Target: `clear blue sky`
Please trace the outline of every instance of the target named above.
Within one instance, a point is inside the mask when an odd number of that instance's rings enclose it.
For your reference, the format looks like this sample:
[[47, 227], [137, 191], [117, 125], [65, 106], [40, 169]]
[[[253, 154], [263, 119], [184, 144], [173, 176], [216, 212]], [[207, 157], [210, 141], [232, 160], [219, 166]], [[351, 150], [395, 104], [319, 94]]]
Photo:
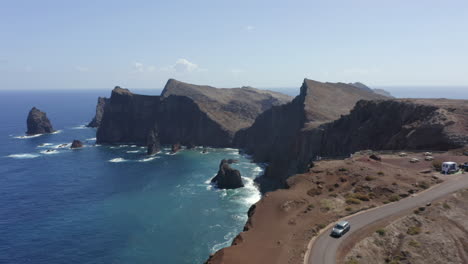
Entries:
[[133, 88], [161, 88], [169, 77], [198, 84], [208, 84], [221, 87], [249, 85], [257, 87], [299, 87], [304, 77], [321, 81], [343, 82], [360, 81], [373, 86], [412, 85], [447, 85], [468, 87], [468, 1], [435, 0], [393, 1], [376, 0], [310, 1], [256, 1], [250, 0], [226, 1], [220, 0], [200, 1], [154, 1], [84, 0], [78, 1], [56, 0], [0, 0], [0, 89], [77, 89], [110, 88], [116, 85]]

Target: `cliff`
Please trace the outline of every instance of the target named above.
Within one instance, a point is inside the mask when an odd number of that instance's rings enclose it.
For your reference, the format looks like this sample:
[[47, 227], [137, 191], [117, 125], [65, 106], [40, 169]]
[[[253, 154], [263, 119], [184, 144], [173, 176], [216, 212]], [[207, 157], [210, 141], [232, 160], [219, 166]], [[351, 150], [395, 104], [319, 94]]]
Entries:
[[109, 99], [104, 97], [99, 97], [97, 103], [95, 116], [92, 120], [87, 126], [88, 127], [92, 127], [96, 128], [100, 126], [106, 105], [109, 103]]
[[30, 111], [27, 118], [27, 130], [26, 134], [28, 135], [32, 135], [50, 133], [54, 132], [52, 125], [45, 112], [40, 111], [40, 110], [35, 107], [33, 107]]
[[279, 105], [288, 102], [291, 98], [285, 95], [268, 91], [259, 90], [248, 87], [227, 89], [220, 89], [208, 86], [202, 86], [189, 84], [170, 79], [162, 92], [161, 96], [149, 96], [134, 94], [128, 90], [117, 87], [113, 90], [110, 100], [106, 105], [100, 126], [97, 133], [97, 143], [133, 143], [143, 145], [148, 145], [148, 134], [156, 128], [160, 144], [169, 144], [198, 145], [220, 147], [231, 146], [234, 135], [239, 129], [250, 126], [261, 112], [275, 105]]
[[[236, 134], [235, 141], [236, 146], [243, 148], [252, 155], [257, 162], [270, 162], [263, 181], [271, 181], [271, 188], [281, 187], [288, 176], [298, 172], [298, 151], [301, 135], [306, 131], [314, 129], [325, 123], [335, 120], [348, 113], [359, 100], [387, 99], [385, 97], [363, 89], [345, 83], [323, 83], [305, 79], [301, 87], [299, 95], [290, 103], [269, 109], [259, 116], [251, 127], [240, 131]], [[317, 140], [320, 144], [320, 137], [315, 136], [307, 140]]]

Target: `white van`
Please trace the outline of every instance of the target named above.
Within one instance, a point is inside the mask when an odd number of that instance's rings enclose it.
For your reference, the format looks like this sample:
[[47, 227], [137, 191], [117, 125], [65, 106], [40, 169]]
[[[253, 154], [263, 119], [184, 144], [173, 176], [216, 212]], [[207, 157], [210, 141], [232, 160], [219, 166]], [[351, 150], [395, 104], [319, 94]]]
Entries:
[[443, 162], [442, 165], [442, 173], [447, 174], [454, 173], [458, 171], [459, 169], [458, 164], [455, 162]]

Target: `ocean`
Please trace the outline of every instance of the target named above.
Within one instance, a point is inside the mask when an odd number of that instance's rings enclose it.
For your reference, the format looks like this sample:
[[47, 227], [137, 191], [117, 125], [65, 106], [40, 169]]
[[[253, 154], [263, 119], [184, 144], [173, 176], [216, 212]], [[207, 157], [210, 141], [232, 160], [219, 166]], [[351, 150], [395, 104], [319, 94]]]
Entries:
[[[242, 230], [247, 218], [246, 212], [251, 205], [260, 199], [260, 194], [252, 180], [263, 173], [263, 165], [253, 163], [235, 149], [209, 149], [207, 154], [202, 154], [201, 149], [183, 150], [174, 155], [169, 155], [170, 149], [166, 148], [154, 157], [146, 157], [144, 148], [132, 145], [100, 146], [95, 144], [96, 129], [84, 127], [93, 117], [98, 96], [110, 96], [110, 90], [93, 91], [0, 91], [0, 263], [33, 264], [78, 263], [82, 264], [107, 263], [149, 264], [153, 263], [176, 264], [203, 263], [211, 253], [230, 244], [233, 238]], [[219, 190], [211, 186], [209, 181], [216, 173], [222, 158], [238, 159], [239, 163], [233, 164], [242, 174], [246, 187], [235, 190]], [[53, 134], [25, 138], [27, 113], [34, 106], [45, 111], [57, 132]], [[76, 150], [68, 149], [73, 139], [81, 140], [87, 146]]]

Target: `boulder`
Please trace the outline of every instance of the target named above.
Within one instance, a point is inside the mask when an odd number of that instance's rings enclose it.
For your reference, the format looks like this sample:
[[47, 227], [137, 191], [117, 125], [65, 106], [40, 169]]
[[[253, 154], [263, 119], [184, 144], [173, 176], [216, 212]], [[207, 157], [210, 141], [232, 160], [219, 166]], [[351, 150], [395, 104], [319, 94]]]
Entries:
[[70, 148], [72, 149], [81, 148], [83, 147], [83, 143], [81, 141], [77, 140], [73, 140], [72, 144]]
[[224, 158], [219, 165], [219, 170], [217, 174], [211, 181], [211, 182], [216, 184], [218, 188], [223, 189], [234, 189], [244, 187], [244, 185], [242, 181], [241, 175], [239, 171], [230, 167], [228, 161]]
[[373, 154], [369, 156], [369, 158], [377, 161], [381, 161], [381, 157], [379, 155]]
[[29, 135], [43, 134], [50, 133], [54, 132], [52, 125], [50, 121], [47, 117], [46, 113], [41, 111], [35, 107], [33, 107], [30, 111], [27, 118], [27, 130], [26, 134]]
[[181, 148], [181, 145], [178, 143], [176, 143], [172, 145], [171, 149], [171, 153], [173, 154], [177, 153]]

